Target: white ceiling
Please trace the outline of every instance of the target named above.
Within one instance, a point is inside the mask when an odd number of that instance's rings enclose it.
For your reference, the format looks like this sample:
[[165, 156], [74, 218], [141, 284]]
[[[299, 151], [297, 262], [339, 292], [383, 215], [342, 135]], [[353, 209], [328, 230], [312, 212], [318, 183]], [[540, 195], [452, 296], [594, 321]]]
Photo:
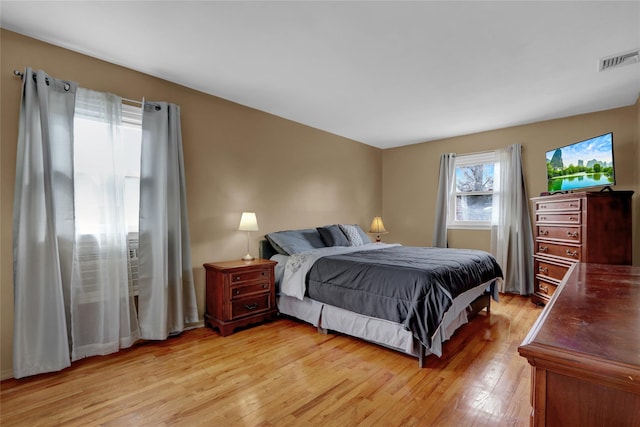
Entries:
[[634, 104], [640, 93], [640, 63], [599, 73], [598, 62], [603, 57], [640, 48], [640, 1], [560, 2], [346, 1], [248, 2], [124, 1], [44, 2], [4, 0], [0, 2], [0, 25], [4, 28], [139, 71], [377, 147], [386, 148], [630, 105]]

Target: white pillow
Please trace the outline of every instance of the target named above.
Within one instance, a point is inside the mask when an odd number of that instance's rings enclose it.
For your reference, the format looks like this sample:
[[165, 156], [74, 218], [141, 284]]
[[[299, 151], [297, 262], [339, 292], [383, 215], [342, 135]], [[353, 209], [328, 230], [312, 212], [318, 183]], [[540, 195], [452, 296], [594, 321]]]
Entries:
[[340, 224], [339, 227], [347, 237], [350, 243], [350, 246], [359, 246], [364, 244], [363, 240], [356, 226], [352, 225], [344, 224]]

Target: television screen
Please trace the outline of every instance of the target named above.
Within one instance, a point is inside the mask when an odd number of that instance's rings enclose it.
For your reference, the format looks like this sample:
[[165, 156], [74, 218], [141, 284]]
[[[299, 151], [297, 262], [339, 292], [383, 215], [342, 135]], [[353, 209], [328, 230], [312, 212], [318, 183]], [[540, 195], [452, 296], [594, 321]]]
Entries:
[[595, 137], [563, 147], [548, 151], [546, 155], [548, 189], [549, 193], [564, 191], [569, 191], [592, 187], [615, 185], [615, 180], [613, 154], [613, 137], [611, 132], [603, 135]]

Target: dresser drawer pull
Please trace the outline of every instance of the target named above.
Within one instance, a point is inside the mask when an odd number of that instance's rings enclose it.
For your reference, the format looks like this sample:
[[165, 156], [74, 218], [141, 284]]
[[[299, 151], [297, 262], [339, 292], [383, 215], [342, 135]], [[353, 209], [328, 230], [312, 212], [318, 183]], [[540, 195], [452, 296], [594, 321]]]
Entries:
[[548, 252], [548, 247], [544, 246], [539, 246], [539, 251], [542, 252], [546, 252], [544, 253]]
[[549, 231], [547, 230], [540, 230], [539, 233], [539, 235], [545, 236], [549, 234]]
[[254, 310], [258, 307], [258, 303], [253, 303], [255, 304], [248, 304], [244, 305], [244, 309], [245, 308], [248, 310]]
[[569, 217], [569, 221], [578, 221], [578, 218], [576, 217]]
[[570, 203], [569, 206], [570, 207], [574, 208], [578, 208], [579, 206], [579, 205], [574, 203]]
[[267, 272], [263, 271], [261, 272], [262, 276], [266, 276], [267, 274]]
[[577, 250], [574, 250], [573, 252], [568, 249], [567, 248], [566, 253], [567, 255], [573, 257], [577, 257], [578, 253]]
[[267, 289], [268, 288], [268, 284], [263, 284], [262, 287], [263, 289]]
[[548, 274], [548, 268], [540, 266], [539, 267], [539, 272], [546, 274]]
[[539, 208], [541, 209], [545, 209], [548, 207], [545, 205], [539, 205]]
[[541, 215], [540, 220], [546, 220], [547, 218], [543, 216], [542, 217]]
[[578, 237], [578, 233], [577, 231], [571, 232], [572, 231], [567, 231], [567, 236], [570, 237], [576, 238]]
[[549, 292], [548, 288], [547, 286], [539, 285], [539, 289], [546, 294], [550, 293]]
[[239, 295], [240, 293], [240, 289], [235, 289], [234, 293], [236, 294], [234, 295]]
[[233, 281], [240, 281], [241, 279], [241, 277], [239, 276], [234, 276], [233, 279]]

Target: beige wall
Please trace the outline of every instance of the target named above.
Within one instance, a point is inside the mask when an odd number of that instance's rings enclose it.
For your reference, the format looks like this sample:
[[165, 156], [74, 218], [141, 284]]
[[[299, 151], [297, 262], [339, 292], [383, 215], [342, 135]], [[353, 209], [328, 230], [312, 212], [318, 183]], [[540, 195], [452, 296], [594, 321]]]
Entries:
[[[390, 232], [386, 239], [409, 245], [431, 245], [435, 216], [435, 205], [440, 155], [446, 151], [461, 154], [491, 150], [517, 143], [522, 145], [523, 166], [529, 198], [537, 195], [546, 190], [545, 152], [551, 149], [611, 131], [614, 135], [614, 154], [616, 165], [616, 190], [635, 190], [633, 200], [634, 217], [633, 222], [633, 253], [634, 265], [640, 266], [640, 167], [639, 128], [640, 102], [633, 106], [486, 132], [386, 150], [383, 153], [383, 209], [385, 226]], [[490, 250], [490, 232], [483, 230], [450, 230], [449, 235], [449, 246], [475, 248]]]
[[260, 231], [251, 234], [253, 254], [257, 254], [257, 240], [266, 233], [280, 229], [310, 227], [340, 222], [359, 223], [364, 229], [381, 210], [381, 150], [183, 87], [10, 32], [2, 30], [0, 34], [1, 132], [1, 190], [0, 204], [1, 240], [1, 339], [0, 366], [2, 379], [11, 374], [12, 358], [13, 298], [12, 269], [12, 213], [17, 133], [21, 83], [13, 74], [14, 69], [23, 70], [25, 66], [44, 70], [52, 76], [76, 81], [83, 87], [114, 93], [126, 98], [168, 101], [181, 105], [188, 204], [193, 262], [200, 313], [202, 318], [204, 293], [203, 262], [241, 258], [246, 252], [246, 234], [236, 231], [242, 210], [257, 212]]

